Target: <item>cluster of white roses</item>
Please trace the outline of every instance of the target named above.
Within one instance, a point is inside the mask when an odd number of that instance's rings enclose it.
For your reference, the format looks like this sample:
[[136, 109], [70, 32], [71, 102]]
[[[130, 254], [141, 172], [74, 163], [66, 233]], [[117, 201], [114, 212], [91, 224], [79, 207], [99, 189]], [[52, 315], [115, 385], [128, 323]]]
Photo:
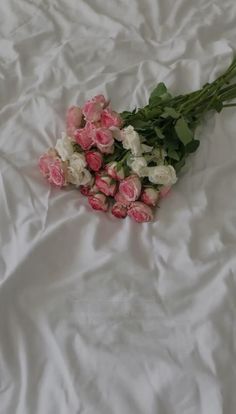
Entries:
[[[167, 186], [171, 186], [176, 183], [177, 179], [175, 169], [170, 165], [165, 165], [164, 161], [167, 154], [164, 150], [158, 149], [153, 149], [153, 147], [147, 145], [142, 143], [139, 134], [135, 130], [133, 126], [130, 125], [122, 130], [122, 143], [124, 148], [131, 151], [132, 156], [128, 162], [130, 167], [132, 171], [140, 177], [147, 177], [151, 183], [156, 184]], [[149, 167], [148, 164], [149, 155], [146, 155], [151, 152], [155, 152], [155, 161], [158, 165]]]
[[63, 161], [68, 163], [68, 170], [67, 168], [68, 176], [68, 182], [78, 187], [82, 185], [89, 185], [93, 180], [92, 176], [90, 172], [86, 167], [87, 163], [85, 157], [83, 153], [74, 152], [73, 144], [70, 138], [64, 133], [62, 133], [62, 138], [57, 140], [55, 148], [60, 157]]

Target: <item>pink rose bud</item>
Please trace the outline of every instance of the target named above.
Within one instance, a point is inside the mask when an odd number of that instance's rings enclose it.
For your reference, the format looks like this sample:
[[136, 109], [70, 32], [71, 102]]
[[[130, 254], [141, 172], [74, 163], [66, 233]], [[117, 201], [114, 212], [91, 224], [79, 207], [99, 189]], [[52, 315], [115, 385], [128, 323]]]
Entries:
[[129, 200], [128, 202], [127, 199], [119, 192], [117, 192], [114, 197], [116, 201], [124, 206], [128, 207], [130, 204]]
[[101, 153], [97, 151], [90, 151], [85, 154], [86, 160], [88, 165], [91, 170], [96, 172], [100, 170], [103, 162], [103, 158]]
[[96, 175], [95, 182], [96, 185], [101, 192], [108, 196], [112, 196], [113, 197], [115, 195], [117, 187], [117, 184], [113, 182], [113, 179], [107, 175], [103, 174], [99, 174], [101, 175]]
[[123, 122], [120, 116], [117, 112], [111, 110], [111, 109], [108, 108], [104, 110], [103, 111], [101, 114], [101, 126], [105, 128], [116, 127], [120, 128], [122, 126]]
[[93, 144], [94, 135], [95, 133], [95, 129], [91, 123], [87, 123], [85, 127], [81, 129], [77, 129], [74, 134], [75, 139], [76, 141], [80, 146], [83, 150], [87, 150], [91, 148]]
[[82, 123], [83, 116], [81, 108], [80, 108], [76, 106], [72, 106], [67, 110], [66, 117], [66, 125], [67, 135], [72, 138], [74, 137], [74, 134], [75, 130], [81, 127]]
[[127, 208], [125, 206], [118, 202], [116, 202], [113, 206], [111, 211], [114, 216], [118, 218], [125, 218], [127, 215]]
[[98, 194], [91, 195], [88, 197], [88, 201], [91, 207], [96, 210], [107, 212], [108, 210], [108, 204], [107, 199], [105, 195], [100, 193], [96, 193]]
[[65, 168], [63, 164], [64, 164], [61, 160], [57, 159], [54, 163], [50, 164], [50, 172], [48, 180], [49, 182], [50, 183], [58, 187], [62, 187], [66, 185], [67, 184], [66, 179]]
[[82, 108], [82, 112], [85, 117], [86, 121], [88, 121], [95, 122], [100, 120], [102, 111], [103, 111], [103, 107], [100, 102], [97, 101], [93, 99], [86, 101]]
[[97, 128], [95, 132], [94, 141], [95, 143], [102, 153], [109, 153], [110, 149], [113, 147], [114, 141], [112, 134], [110, 130], [105, 128]]
[[86, 196], [87, 198], [90, 194], [91, 196], [91, 187], [89, 186], [80, 186], [79, 189], [82, 195]]
[[141, 223], [144, 222], [148, 222], [153, 220], [153, 214], [151, 208], [142, 202], [137, 201], [132, 203], [131, 204], [128, 210], [128, 216], [129, 216], [137, 222]]
[[159, 191], [151, 187], [146, 187], [148, 188], [144, 188], [141, 194], [140, 199], [141, 201], [150, 206], [156, 206], [158, 202], [159, 198]]
[[114, 161], [115, 162], [111, 162], [105, 166], [105, 170], [107, 171], [108, 175], [116, 180], [123, 180], [125, 175], [123, 167], [118, 165], [118, 163]]
[[160, 190], [160, 198], [162, 199], [168, 196], [166, 195], [169, 195], [171, 190], [171, 187], [163, 186]]
[[50, 163], [53, 163], [55, 158], [56, 158], [56, 154], [55, 153], [55, 157], [51, 156], [48, 152], [40, 156], [38, 163], [38, 166], [41, 173], [45, 178], [47, 178], [49, 177], [50, 169]]
[[110, 102], [106, 100], [104, 96], [105, 95], [100, 94], [102, 95], [97, 95], [92, 98], [92, 101], [98, 103], [103, 107], [101, 108], [105, 108], [109, 103]]
[[67, 183], [66, 176], [67, 170], [66, 163], [63, 162], [58, 156], [57, 152], [52, 148], [50, 148], [47, 152], [40, 157], [38, 163], [39, 169], [42, 175], [52, 184], [59, 187], [65, 186]]
[[134, 201], [138, 199], [140, 195], [141, 191], [141, 182], [138, 176], [134, 175], [130, 175], [132, 176], [129, 176], [122, 181], [121, 182], [119, 186], [119, 191], [127, 200], [128, 201]]

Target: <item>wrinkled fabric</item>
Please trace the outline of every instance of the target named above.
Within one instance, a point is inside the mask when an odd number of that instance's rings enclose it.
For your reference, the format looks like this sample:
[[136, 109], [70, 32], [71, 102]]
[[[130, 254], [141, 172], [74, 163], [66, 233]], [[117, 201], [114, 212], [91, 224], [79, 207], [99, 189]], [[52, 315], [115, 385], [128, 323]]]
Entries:
[[158, 210], [153, 223], [139, 225], [128, 219], [120, 221], [107, 214], [91, 212], [86, 199], [77, 191], [51, 189], [40, 175], [36, 166], [39, 155], [55, 142], [65, 128], [65, 113], [68, 106], [81, 103], [95, 94], [103, 93], [111, 99], [113, 108], [119, 111], [145, 105], [150, 92], [157, 82], [164, 81], [174, 94], [192, 91], [213, 80], [230, 64], [236, 45], [236, 4], [234, 0], [148, 0], [43, 0], [7, 0], [0, 4], [0, 123], [1, 127], [0, 164], [0, 414], [235, 414], [236, 410], [236, 333], [235, 328], [236, 306], [236, 160], [235, 108], [225, 110], [219, 114], [207, 116], [198, 132], [201, 142], [198, 152], [191, 157], [177, 184]]

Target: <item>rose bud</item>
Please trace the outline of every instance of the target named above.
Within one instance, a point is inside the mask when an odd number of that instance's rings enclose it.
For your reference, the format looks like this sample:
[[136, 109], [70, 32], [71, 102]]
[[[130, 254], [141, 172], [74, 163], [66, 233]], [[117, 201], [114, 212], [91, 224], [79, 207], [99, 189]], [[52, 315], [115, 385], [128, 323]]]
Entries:
[[85, 117], [86, 121], [88, 121], [95, 122], [100, 120], [102, 111], [103, 111], [103, 107], [102, 107], [101, 103], [93, 99], [85, 102], [84, 106], [82, 108], [82, 112]]
[[116, 192], [117, 188], [117, 184], [115, 183], [114, 182], [112, 178], [107, 175], [103, 174], [98, 174], [100, 175], [96, 175], [95, 182], [96, 185], [101, 192], [108, 196], [114, 196]]
[[97, 95], [92, 98], [92, 102], [94, 102], [99, 103], [102, 107], [103, 108], [107, 107], [107, 106], [109, 103], [110, 102], [106, 100], [104, 96], [105, 95], [99, 94], [101, 95]]
[[112, 153], [114, 141], [112, 134], [112, 133], [109, 129], [103, 128], [99, 128], [95, 130], [94, 142], [98, 148], [102, 153]]
[[153, 220], [153, 214], [151, 208], [147, 205], [141, 202], [137, 201], [136, 202], [132, 202], [128, 210], [128, 216], [129, 216], [137, 222], [141, 223], [144, 222], [148, 222]]
[[118, 202], [116, 202], [113, 206], [111, 211], [114, 216], [118, 218], [125, 218], [127, 215], [127, 208], [125, 206]]
[[114, 197], [116, 201], [124, 206], [128, 207], [130, 204], [129, 200], [128, 202], [127, 199], [119, 192], [117, 192]]
[[120, 128], [121, 127], [123, 123], [122, 119], [118, 113], [108, 108], [104, 110], [103, 110], [101, 114], [101, 126], [105, 128], [116, 127]]
[[97, 194], [91, 195], [88, 197], [88, 201], [91, 207], [96, 210], [107, 212], [108, 210], [108, 204], [107, 199], [105, 195], [101, 193], [95, 193]]
[[77, 129], [74, 134], [75, 139], [76, 141], [80, 146], [83, 150], [88, 150], [92, 147], [94, 138], [95, 130], [94, 126], [90, 123], [87, 123], [85, 127], [81, 129]]
[[153, 207], [157, 205], [159, 198], [159, 191], [151, 187], [147, 187], [146, 189], [145, 187], [141, 193], [140, 200], [146, 204]]
[[105, 169], [110, 177], [114, 178], [114, 179], [119, 181], [124, 179], [125, 176], [123, 167], [118, 167], [118, 163], [115, 161], [113, 162], [111, 162], [105, 166]]
[[97, 151], [90, 151], [85, 154], [85, 157], [88, 165], [91, 170], [96, 172], [100, 170], [103, 162], [103, 158], [101, 153]]
[[132, 176], [129, 176], [122, 181], [121, 182], [119, 186], [119, 191], [127, 200], [128, 201], [134, 201], [138, 199], [140, 195], [141, 191], [141, 182], [139, 178], [135, 175], [130, 175]]

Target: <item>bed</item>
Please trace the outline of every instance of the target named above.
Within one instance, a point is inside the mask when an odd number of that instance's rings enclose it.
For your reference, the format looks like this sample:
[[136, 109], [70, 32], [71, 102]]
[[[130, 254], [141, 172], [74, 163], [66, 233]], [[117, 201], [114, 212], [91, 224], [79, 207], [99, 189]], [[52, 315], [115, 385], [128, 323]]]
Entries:
[[38, 156], [54, 143], [65, 128], [65, 113], [68, 106], [81, 103], [95, 94], [103, 93], [111, 99], [114, 108], [119, 111], [145, 105], [150, 92], [157, 82], [164, 81], [174, 94], [191, 91], [216, 78], [231, 62], [236, 46], [236, 4], [234, 0], [175, 0], [129, 0], [43, 0], [8, 0], [0, 4], [0, 123], [1, 127], [0, 164], [0, 414], [235, 414], [236, 350], [236, 161], [235, 108], [228, 109], [216, 115], [207, 116], [198, 132], [201, 140], [199, 151], [192, 156], [170, 196], [163, 201], [153, 223], [139, 225], [129, 220], [120, 221], [102, 213], [92, 213], [84, 197], [76, 190], [62, 191], [49, 187], [37, 171]]

